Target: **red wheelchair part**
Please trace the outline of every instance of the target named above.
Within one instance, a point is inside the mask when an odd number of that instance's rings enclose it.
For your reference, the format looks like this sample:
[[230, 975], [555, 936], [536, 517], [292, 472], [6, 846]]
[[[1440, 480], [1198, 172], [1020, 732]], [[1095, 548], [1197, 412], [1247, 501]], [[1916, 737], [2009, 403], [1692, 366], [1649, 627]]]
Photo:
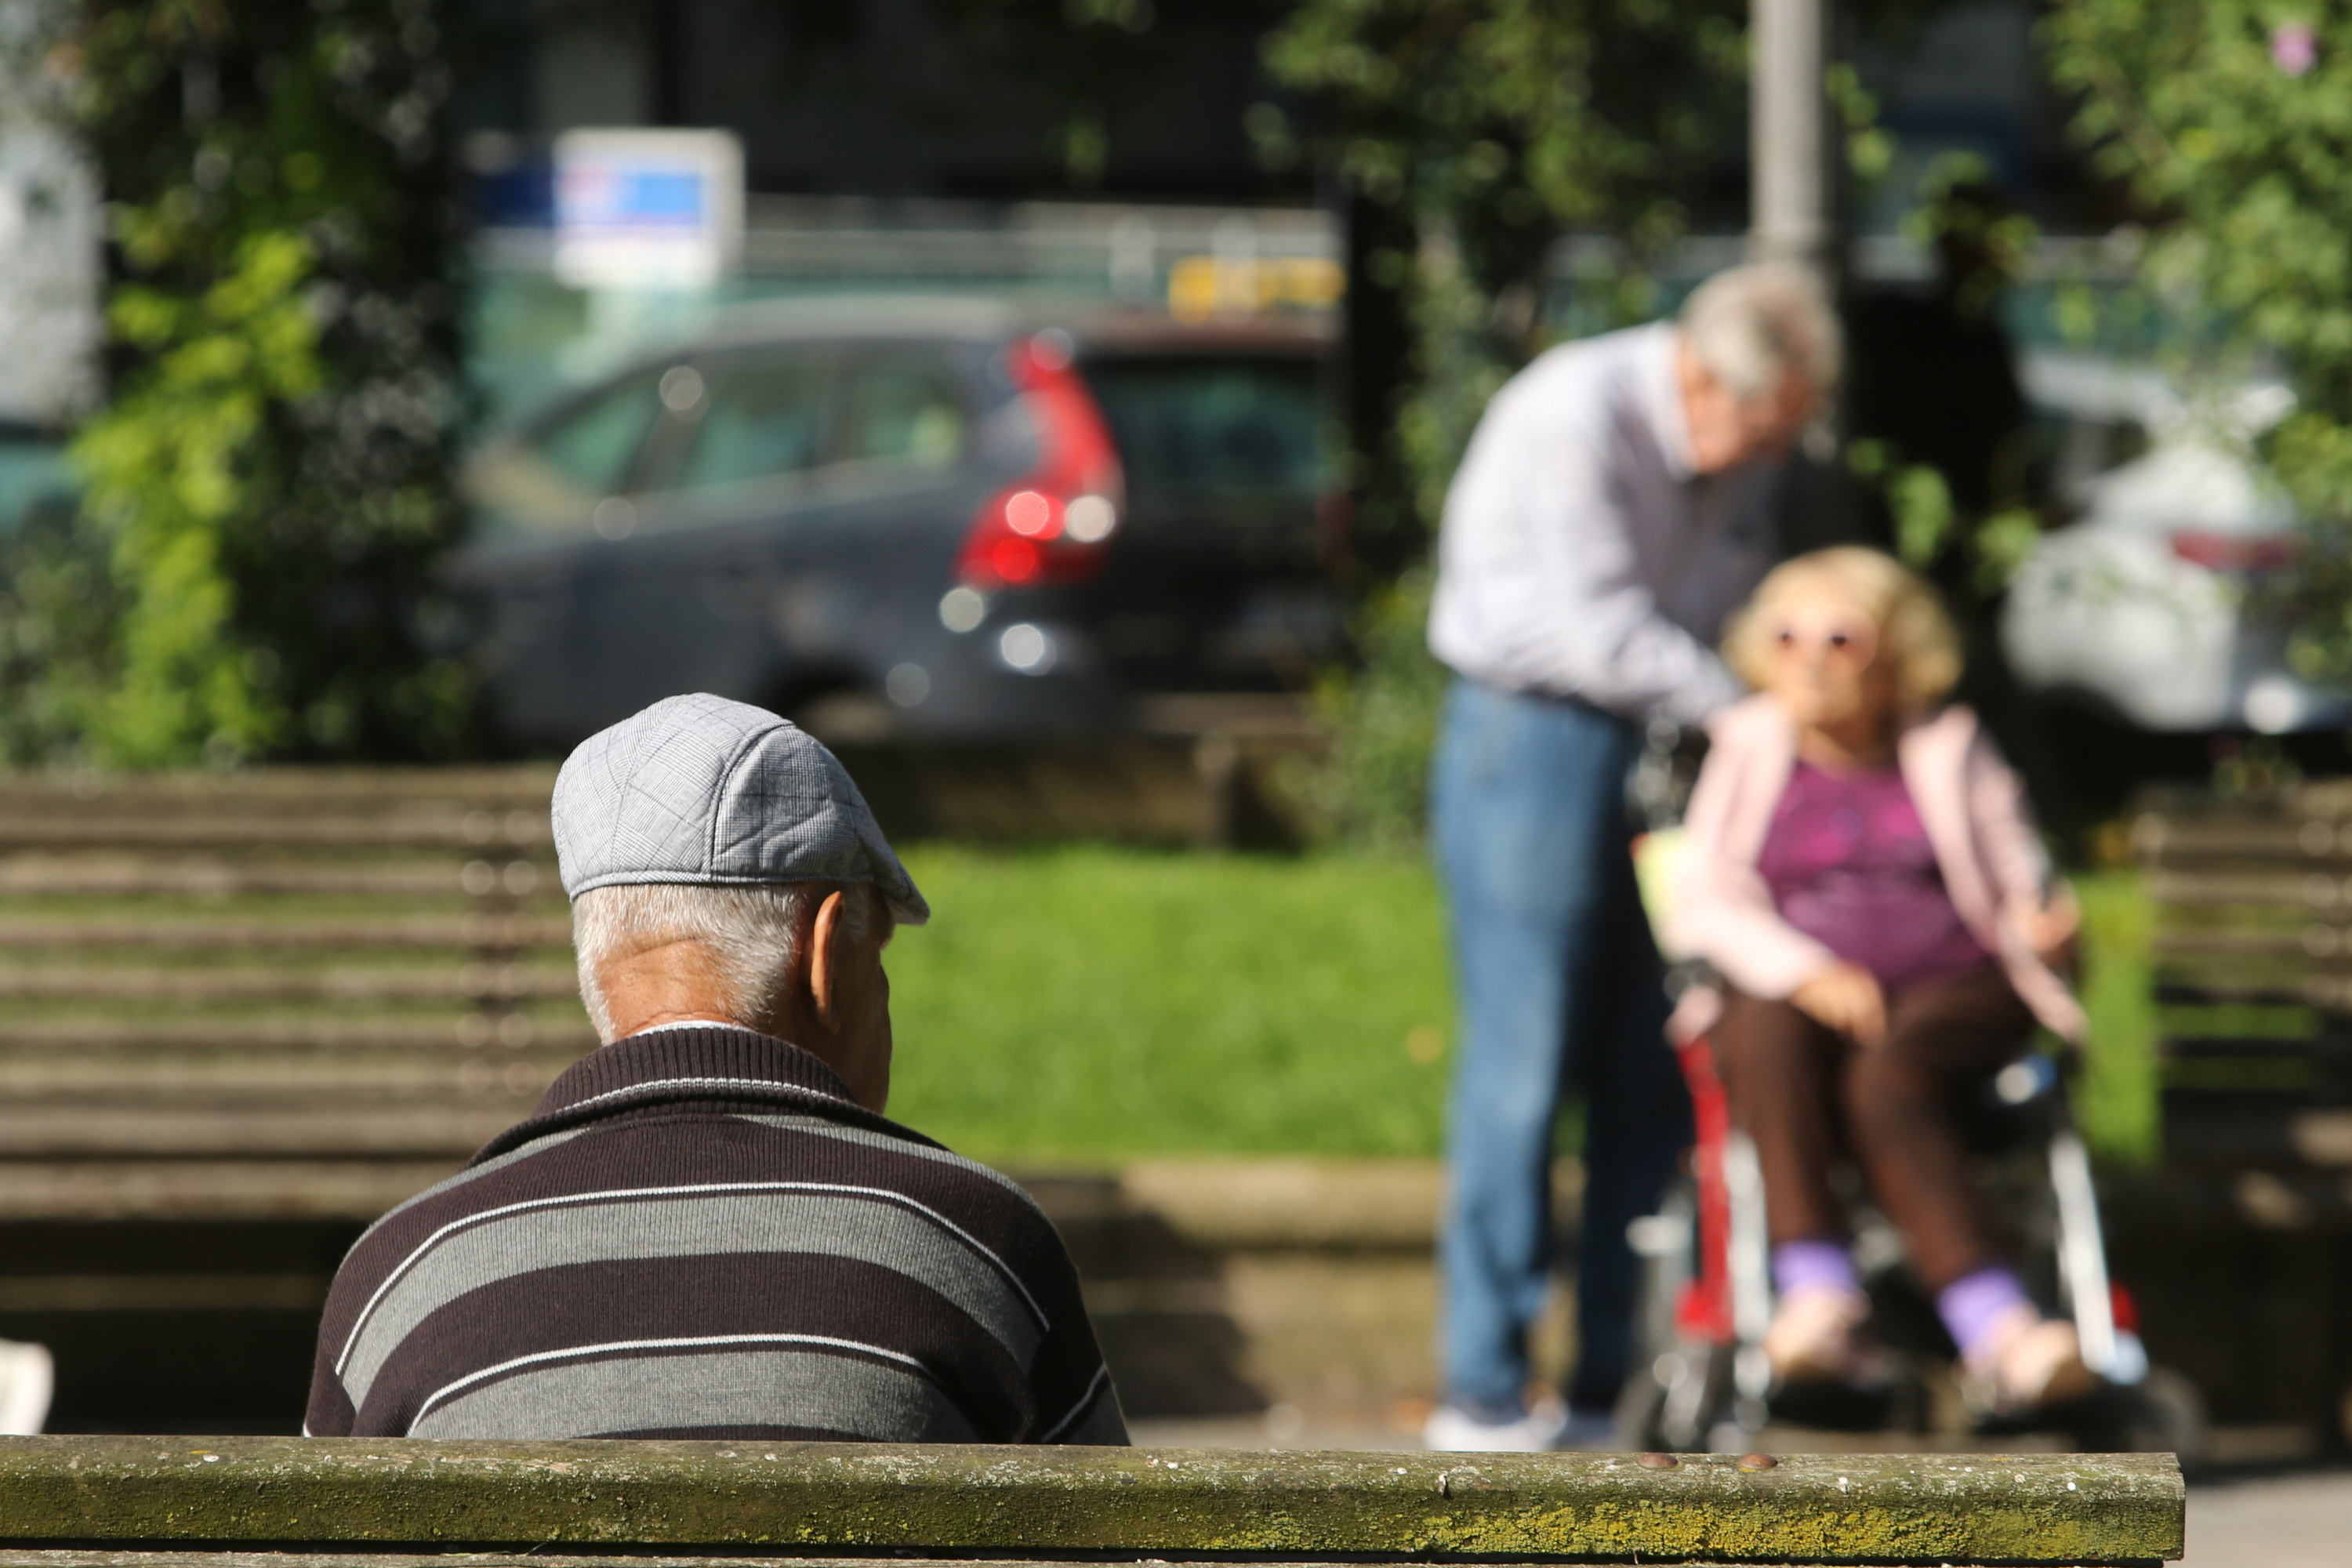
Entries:
[[1722, 1163], [1730, 1129], [1729, 1101], [1707, 1039], [1701, 1036], [1675, 1047], [1693, 1105], [1696, 1140], [1691, 1155], [1697, 1194], [1698, 1266], [1695, 1276], [1685, 1284], [1675, 1308], [1675, 1326], [1681, 1338], [1724, 1346], [1736, 1343], [1729, 1258], [1731, 1207]]

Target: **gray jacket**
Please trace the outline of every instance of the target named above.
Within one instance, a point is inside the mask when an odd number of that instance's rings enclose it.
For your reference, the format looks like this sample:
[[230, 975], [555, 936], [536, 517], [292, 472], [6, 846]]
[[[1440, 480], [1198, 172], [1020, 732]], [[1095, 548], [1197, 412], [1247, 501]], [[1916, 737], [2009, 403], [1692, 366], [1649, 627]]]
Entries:
[[1459, 673], [1504, 689], [1580, 699], [1637, 721], [1658, 716], [1690, 723], [1736, 699], [1743, 689], [1711, 650], [1726, 619], [1776, 557], [1772, 511], [1780, 465], [1761, 462], [1707, 478], [1691, 472], [1687, 427], [1675, 374], [1676, 328], [1662, 322], [1561, 345], [1538, 357], [1497, 393], [1483, 415], [1446, 498], [1429, 640], [1435, 656]]

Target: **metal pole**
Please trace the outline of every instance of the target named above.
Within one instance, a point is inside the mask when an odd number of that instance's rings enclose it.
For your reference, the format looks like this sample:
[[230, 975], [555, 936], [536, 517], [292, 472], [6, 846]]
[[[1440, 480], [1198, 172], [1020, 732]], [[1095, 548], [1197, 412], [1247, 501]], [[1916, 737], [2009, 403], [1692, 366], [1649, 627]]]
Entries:
[[1752, 225], [1748, 247], [1753, 259], [1800, 262], [1827, 271], [1831, 234], [1827, 116], [1824, 79], [1827, 52], [1827, 0], [1753, 0], [1751, 10], [1751, 58]]

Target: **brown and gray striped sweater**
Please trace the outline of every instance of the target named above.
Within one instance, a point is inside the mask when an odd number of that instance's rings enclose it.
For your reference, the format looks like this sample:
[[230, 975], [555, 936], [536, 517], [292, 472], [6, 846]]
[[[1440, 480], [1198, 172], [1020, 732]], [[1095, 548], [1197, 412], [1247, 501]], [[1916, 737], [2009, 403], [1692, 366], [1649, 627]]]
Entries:
[[464, 1172], [395, 1209], [366, 1232], [340, 1268], [325, 1310], [306, 1428], [310, 1435], [507, 1438], [618, 1436], [1125, 1444], [1127, 1433], [1062, 1241], [1033, 1201], [1006, 1179], [855, 1104], [836, 1076], [812, 1054], [744, 1029], [695, 1026], [645, 1033], [594, 1052], [556, 1079], [533, 1117], [494, 1140]]

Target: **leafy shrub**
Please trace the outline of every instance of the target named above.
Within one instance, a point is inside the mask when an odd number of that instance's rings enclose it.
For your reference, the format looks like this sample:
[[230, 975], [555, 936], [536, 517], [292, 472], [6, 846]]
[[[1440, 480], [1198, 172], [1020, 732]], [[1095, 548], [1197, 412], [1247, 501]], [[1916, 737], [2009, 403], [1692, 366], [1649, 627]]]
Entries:
[[448, 8], [434, 0], [257, 0], [234, 6], [162, 0], [85, 0], [49, 47], [52, 74], [69, 81], [61, 107], [100, 165], [117, 247], [109, 318], [111, 403], [84, 427], [74, 452], [88, 486], [81, 548], [106, 561], [106, 591], [89, 595], [71, 628], [45, 625], [20, 588], [9, 643], [43, 642], [49, 663], [26, 674], [28, 701], [53, 719], [20, 730], [26, 747], [75, 744], [104, 765], [158, 766], [262, 756], [394, 758], [446, 754], [467, 742], [473, 696], [464, 666], [428, 648], [430, 563], [460, 525], [449, 477], [465, 405], [457, 366], [457, 183], [444, 132]]
[[2309, 536], [2294, 585], [2305, 619], [2293, 656], [2308, 675], [2352, 676], [2352, 3], [2326, 0], [2282, 7], [2263, 0], [2211, 0], [2194, 5], [2158, 0], [2057, 0], [2042, 26], [2058, 84], [2083, 96], [2077, 124], [2105, 172], [2128, 182], [2150, 210], [2165, 216], [2145, 251], [2144, 274], [2151, 291], [2183, 315], [2203, 314], [2218, 338], [2284, 368], [2297, 397], [2295, 411], [2261, 439], [2257, 451], [2302, 510]]
[[1307, 808], [1307, 818], [1324, 837], [1381, 853], [1406, 853], [1420, 845], [1425, 818], [1429, 772], [1442, 702], [1450, 675], [1427, 648], [1425, 635], [1433, 576], [1426, 567], [1417, 567], [1366, 597], [1357, 615], [1355, 633], [1360, 664], [1353, 669], [1327, 671], [1315, 690], [1316, 710], [1332, 737], [1331, 753], [1294, 786]]

